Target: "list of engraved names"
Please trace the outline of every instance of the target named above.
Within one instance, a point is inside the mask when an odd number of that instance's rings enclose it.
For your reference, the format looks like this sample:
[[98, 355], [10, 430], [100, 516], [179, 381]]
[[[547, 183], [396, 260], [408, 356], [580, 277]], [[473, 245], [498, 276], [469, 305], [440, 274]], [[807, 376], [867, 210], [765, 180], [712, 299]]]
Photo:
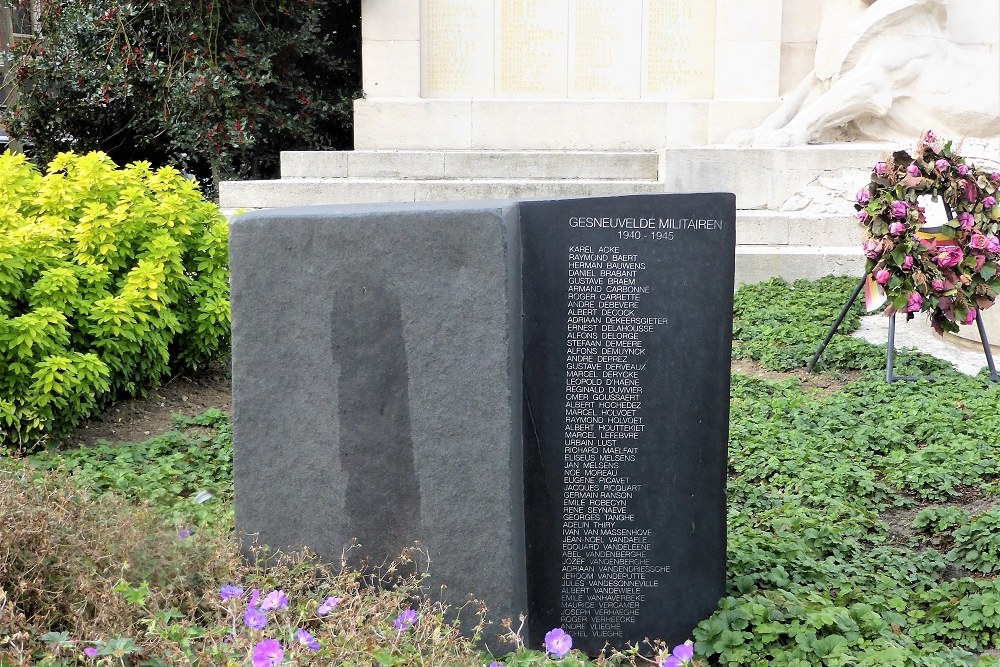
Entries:
[[577, 636], [621, 637], [624, 624], [634, 623], [650, 589], [657, 589], [671, 569], [651, 552], [654, 534], [632, 507], [646, 485], [638, 481], [643, 466], [647, 435], [644, 420], [643, 377], [656, 371], [649, 367], [646, 343], [653, 336], [661, 340], [671, 325], [667, 316], [642, 307], [656, 288], [646, 278], [647, 264], [643, 249], [653, 249], [650, 244], [670, 243], [685, 230], [713, 230], [722, 228], [719, 220], [645, 218], [573, 217], [568, 220], [570, 227], [605, 229], [608, 245], [568, 245], [563, 516], [562, 520], [561, 628]]

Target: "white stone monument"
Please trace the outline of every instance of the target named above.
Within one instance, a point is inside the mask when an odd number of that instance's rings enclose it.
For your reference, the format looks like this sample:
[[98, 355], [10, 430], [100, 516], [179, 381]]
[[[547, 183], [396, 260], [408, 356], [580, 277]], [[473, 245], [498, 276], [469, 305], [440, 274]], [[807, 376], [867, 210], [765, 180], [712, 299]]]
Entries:
[[745, 119], [760, 120], [777, 105], [782, 49], [782, 0], [676, 0], [364, 0], [363, 5], [363, 73], [366, 98], [356, 104], [356, 148], [378, 148], [525, 150], [653, 150], [668, 146], [695, 146], [721, 140]]
[[[362, 0], [363, 99], [355, 101], [355, 151], [338, 153], [292, 152], [282, 155], [282, 181], [222, 183], [220, 199], [225, 209], [336, 203], [575, 196], [688, 191], [736, 191], [738, 208], [737, 281], [754, 281], [772, 276], [813, 278], [832, 273], [861, 273], [860, 231], [853, 220], [853, 193], [868, 180], [868, 167], [894, 146], [910, 148], [923, 128], [957, 139], [980, 138], [963, 144], [964, 155], [995, 154], [1000, 131], [1000, 0], [481, 0]], [[730, 137], [749, 145], [739, 149]]]
[[862, 0], [825, 0], [813, 69], [760, 128], [741, 137], [757, 145], [786, 146], [851, 139], [910, 141], [930, 127], [940, 136], [1000, 138], [1000, 63], [996, 57], [957, 41], [973, 23], [962, 25], [962, 32], [954, 38], [949, 33], [947, 0], [878, 0], [873, 3]]
[[1000, 49], [1000, 3], [992, 0], [788, 0], [548, 0], [367, 0], [363, 2], [363, 62], [365, 99], [356, 103], [356, 147], [377, 149], [644, 150], [723, 143], [733, 130], [757, 128], [775, 109], [788, 118], [760, 136], [788, 128], [778, 143], [793, 146], [821, 139], [843, 139], [828, 131], [857, 120], [854, 139], [910, 140], [932, 124], [942, 135], [953, 129], [978, 136], [1000, 136]]

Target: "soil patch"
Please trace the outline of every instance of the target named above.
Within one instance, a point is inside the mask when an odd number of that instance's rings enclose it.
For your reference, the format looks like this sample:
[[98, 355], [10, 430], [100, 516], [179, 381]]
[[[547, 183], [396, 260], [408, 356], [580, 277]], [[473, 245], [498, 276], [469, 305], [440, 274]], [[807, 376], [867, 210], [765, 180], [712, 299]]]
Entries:
[[816, 389], [821, 396], [831, 394], [862, 377], [862, 373], [858, 371], [840, 372], [835, 375], [827, 374], [810, 373], [803, 369], [786, 372], [772, 371], [765, 368], [755, 361], [735, 358], [732, 362], [732, 370], [749, 377], [778, 381], [791, 378], [795, 378], [803, 389]]
[[889, 527], [888, 536], [895, 544], [903, 546], [912, 546], [915, 540], [922, 542], [924, 547], [934, 548], [943, 553], [947, 552], [951, 546], [950, 540], [935, 540], [913, 528], [912, 524], [918, 514], [923, 510], [930, 507], [954, 507], [964, 511], [971, 517], [982, 514], [1000, 505], [1000, 497], [983, 495], [980, 490], [969, 487], [958, 488], [960, 495], [951, 500], [943, 502], [922, 502], [913, 496], [907, 496], [916, 503], [905, 508], [894, 508], [883, 513], [881, 517]]
[[171, 430], [171, 415], [196, 416], [211, 408], [216, 408], [227, 414], [231, 414], [231, 377], [228, 365], [215, 363], [191, 375], [182, 375], [169, 379], [143, 399], [130, 399], [114, 403], [101, 414], [80, 424], [63, 442], [67, 446], [89, 445], [101, 440], [112, 442], [141, 442]]

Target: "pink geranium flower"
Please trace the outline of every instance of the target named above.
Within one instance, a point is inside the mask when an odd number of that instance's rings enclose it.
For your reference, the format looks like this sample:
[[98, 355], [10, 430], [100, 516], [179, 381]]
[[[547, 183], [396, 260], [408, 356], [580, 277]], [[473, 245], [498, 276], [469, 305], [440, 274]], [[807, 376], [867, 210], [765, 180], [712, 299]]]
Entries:
[[265, 639], [255, 645], [252, 652], [251, 659], [252, 667], [274, 667], [281, 664], [284, 660], [284, 653], [279, 642], [273, 639]]

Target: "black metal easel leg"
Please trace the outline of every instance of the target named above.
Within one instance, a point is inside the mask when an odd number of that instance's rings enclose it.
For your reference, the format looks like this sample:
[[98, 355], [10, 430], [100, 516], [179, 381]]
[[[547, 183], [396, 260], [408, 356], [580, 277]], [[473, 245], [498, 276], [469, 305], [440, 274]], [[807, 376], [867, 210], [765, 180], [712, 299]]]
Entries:
[[987, 361], [990, 373], [990, 380], [993, 382], [998, 382], [998, 377], [989, 343], [983, 322], [982, 323], [981, 313], [977, 307], [976, 316], [976, 323]]
[[890, 316], [888, 327], [888, 335], [886, 357], [886, 372], [885, 376], [887, 384], [896, 380], [893, 369], [894, 367], [894, 344], [896, 317], [895, 313]]
[[[896, 317], [894, 313], [890, 319], [888, 333], [886, 372], [886, 381], [890, 383], [897, 381], [915, 381], [919, 379], [915, 377], [902, 377], [894, 375], [894, 340]], [[976, 319], [977, 326], [990, 372], [990, 381], [995, 382], [1000, 382], [1000, 376], [998, 376], [987, 336], [981, 317], [981, 312], [977, 308]], [[928, 377], [927, 379], [933, 380], [936, 378]]]
[[807, 372], [811, 373], [822, 354], [856, 300], [867, 280], [867, 276], [861, 278], [858, 284], [849, 297], [841, 312], [829, 330], [824, 339], [807, 366]]
[[[918, 381], [922, 378], [913, 376], [896, 376], [894, 373], [894, 361], [895, 357], [894, 348], [896, 317], [894, 312], [890, 317], [888, 329], [888, 335], [886, 357], [886, 382], [889, 383], [900, 381], [913, 382]], [[936, 377], [928, 376], [924, 378], [931, 381], [935, 381]]]

